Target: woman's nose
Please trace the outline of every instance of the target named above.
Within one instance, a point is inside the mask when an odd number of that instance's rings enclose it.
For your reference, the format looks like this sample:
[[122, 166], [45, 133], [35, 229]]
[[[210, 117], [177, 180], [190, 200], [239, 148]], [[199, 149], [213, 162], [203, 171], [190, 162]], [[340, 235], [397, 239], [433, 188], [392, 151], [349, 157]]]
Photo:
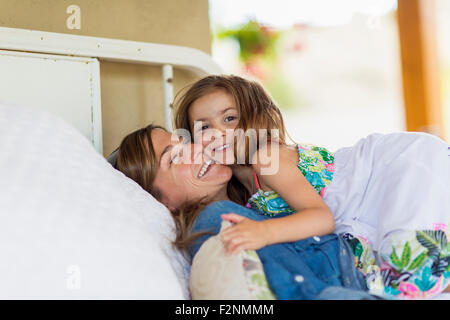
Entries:
[[202, 163], [202, 159], [204, 147], [202, 144], [190, 144], [189, 146], [190, 150], [191, 160], [190, 158], [192, 164], [198, 163]]

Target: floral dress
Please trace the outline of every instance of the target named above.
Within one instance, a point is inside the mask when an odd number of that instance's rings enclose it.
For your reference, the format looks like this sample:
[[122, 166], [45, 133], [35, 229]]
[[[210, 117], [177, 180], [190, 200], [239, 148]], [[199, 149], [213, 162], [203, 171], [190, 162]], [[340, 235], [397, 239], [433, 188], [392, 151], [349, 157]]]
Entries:
[[[388, 299], [419, 299], [430, 298], [442, 292], [450, 283], [450, 244], [447, 240], [446, 225], [437, 224], [433, 230], [401, 231], [395, 232], [386, 239], [383, 251], [376, 253], [372, 250], [371, 245], [365, 237], [347, 232], [341, 235], [349, 244], [353, 251], [356, 267], [365, 277], [369, 293]], [[322, 198], [333, 179], [334, 169], [334, 155], [326, 149], [309, 144], [297, 144], [299, 156], [298, 168]], [[281, 213], [288, 214], [296, 212], [274, 191], [263, 191], [260, 186], [255, 172], [255, 181], [258, 191], [248, 199], [247, 207], [255, 209], [261, 213], [273, 217]]]
[[[332, 181], [334, 169], [334, 158], [333, 154], [323, 147], [319, 147], [309, 144], [297, 144], [299, 156], [298, 168], [319, 194], [323, 197], [329, 184]], [[255, 181], [258, 191], [248, 200], [247, 207], [256, 209], [266, 215], [274, 216], [280, 213], [292, 213], [294, 212], [284, 200], [274, 191], [264, 191], [260, 188], [258, 180], [255, 173]]]

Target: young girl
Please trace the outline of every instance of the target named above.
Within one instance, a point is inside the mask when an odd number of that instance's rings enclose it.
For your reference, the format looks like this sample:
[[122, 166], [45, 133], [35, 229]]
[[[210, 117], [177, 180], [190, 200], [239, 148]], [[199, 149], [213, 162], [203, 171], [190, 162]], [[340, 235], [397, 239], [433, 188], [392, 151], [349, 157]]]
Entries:
[[[197, 82], [178, 100], [175, 118], [175, 127], [189, 130], [192, 136], [202, 135], [204, 145], [210, 149], [215, 160], [230, 164], [235, 178], [229, 190], [236, 195], [249, 196], [247, 205], [266, 215], [281, 217], [263, 223], [247, 219], [232, 213], [222, 217], [236, 224], [223, 234], [226, 250], [231, 253], [249, 249], [258, 249], [269, 244], [293, 241], [313, 236], [320, 242], [320, 236], [333, 232], [344, 233], [354, 251], [356, 265], [366, 276], [369, 289], [375, 293], [390, 297], [425, 298], [442, 292], [450, 283], [450, 248], [446, 236], [450, 219], [450, 167], [449, 146], [437, 137], [424, 133], [372, 134], [360, 140], [352, 147], [341, 148], [333, 154], [324, 148], [304, 143], [291, 146], [286, 143], [286, 135], [281, 112], [263, 87], [257, 83], [235, 76], [209, 76]], [[245, 164], [232, 163], [236, 156], [231, 131], [237, 129], [267, 129], [267, 141], [253, 154], [248, 154], [248, 144]], [[262, 174], [275, 160], [278, 170], [271, 174]], [[278, 145], [279, 155], [271, 157], [272, 144]], [[278, 136], [272, 136], [270, 129], [278, 129]], [[265, 154], [269, 156], [270, 162], [262, 161]], [[217, 139], [219, 131], [224, 139]], [[219, 146], [215, 141], [223, 141]]]

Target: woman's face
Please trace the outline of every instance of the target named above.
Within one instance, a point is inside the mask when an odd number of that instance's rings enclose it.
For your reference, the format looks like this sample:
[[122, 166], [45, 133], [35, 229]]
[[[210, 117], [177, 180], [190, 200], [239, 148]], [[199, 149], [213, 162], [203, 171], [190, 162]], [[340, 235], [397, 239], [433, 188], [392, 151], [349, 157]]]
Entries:
[[213, 162], [203, 156], [202, 148], [194, 148], [194, 144], [183, 144], [172, 141], [172, 135], [164, 130], [158, 129], [154, 129], [151, 134], [152, 143], [158, 163], [157, 170], [153, 183], [153, 187], [156, 197], [172, 211], [180, 206], [188, 200], [199, 199], [203, 197], [214, 197], [226, 192], [227, 184], [231, 177], [232, 173], [230, 168]]
[[190, 129], [195, 141], [200, 138], [204, 147], [206, 148], [206, 153], [210, 155], [215, 161], [225, 164], [230, 164], [234, 163], [234, 153], [232, 148], [233, 144], [233, 132], [236, 128], [239, 121], [239, 114], [233, 97], [225, 91], [219, 89], [211, 92], [195, 100], [188, 110], [188, 114], [190, 125]]

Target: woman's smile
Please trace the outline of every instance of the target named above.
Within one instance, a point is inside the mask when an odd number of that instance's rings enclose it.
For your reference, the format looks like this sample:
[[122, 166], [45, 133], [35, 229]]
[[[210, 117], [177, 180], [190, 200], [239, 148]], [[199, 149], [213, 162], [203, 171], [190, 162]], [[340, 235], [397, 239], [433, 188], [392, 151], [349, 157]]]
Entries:
[[201, 167], [199, 172], [197, 176], [199, 179], [203, 177], [214, 164], [214, 161], [210, 159], [211, 160], [206, 161]]

